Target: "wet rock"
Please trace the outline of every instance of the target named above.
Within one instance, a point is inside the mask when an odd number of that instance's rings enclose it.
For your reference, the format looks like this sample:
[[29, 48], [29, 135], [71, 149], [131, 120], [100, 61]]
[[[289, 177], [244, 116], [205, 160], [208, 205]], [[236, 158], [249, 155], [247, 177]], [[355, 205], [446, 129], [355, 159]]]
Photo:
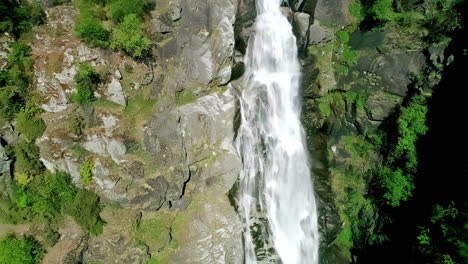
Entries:
[[317, 5], [316, 3], [314, 18], [319, 21], [324, 25], [335, 28], [341, 28], [346, 26], [350, 24], [349, 15], [349, 5], [352, 0], [317, 0]]
[[292, 8], [286, 7], [280, 7], [280, 10], [283, 15], [287, 18], [290, 23], [292, 23], [294, 18], [294, 12], [290, 9]]
[[375, 74], [379, 77], [379, 83], [376, 83], [377, 89], [381, 89], [389, 93], [401, 96], [405, 96], [408, 89], [408, 85], [413, 82], [413, 78], [419, 74], [425, 65], [426, 59], [423, 53], [416, 51], [393, 50], [385, 54], [376, 53], [363, 56], [358, 62], [357, 69], [362, 72], [369, 72]]
[[371, 50], [376, 48], [385, 43], [386, 34], [385, 32], [371, 31], [363, 31], [357, 30], [351, 34], [349, 44], [353, 49], [358, 50]]
[[128, 193], [127, 198], [132, 205], [132, 208], [135, 209], [141, 208], [145, 210], [150, 211], [158, 210], [166, 201], [167, 192], [170, 187], [168, 181], [163, 176], [159, 176], [159, 177], [146, 180], [144, 185], [135, 188], [131, 188]]
[[107, 86], [105, 93], [107, 100], [114, 102], [123, 106], [126, 106], [126, 100], [122, 86], [119, 80], [115, 78], [111, 78], [110, 82]]
[[394, 110], [396, 106], [402, 102], [403, 98], [399, 96], [397, 96], [383, 92], [378, 92], [378, 93], [371, 95], [366, 102], [366, 108], [370, 119], [374, 121], [382, 121], [390, 115]]
[[309, 27], [310, 19], [310, 15], [305, 13], [297, 12], [294, 15], [294, 23], [296, 31], [300, 39], [305, 39], [306, 42], [307, 40], [307, 34]]
[[318, 21], [315, 21], [309, 28], [309, 45], [315, 45], [330, 40], [333, 35], [330, 31], [320, 26]]
[[169, 263], [190, 263], [199, 264], [230, 263], [242, 263], [244, 260], [242, 244], [242, 230], [240, 221], [238, 216], [229, 204], [225, 195], [216, 198], [211, 196], [209, 200], [203, 200], [191, 203], [182, 217], [176, 218], [175, 222], [177, 225], [173, 226], [172, 238], [179, 244], [179, 248], [170, 255], [169, 259]]

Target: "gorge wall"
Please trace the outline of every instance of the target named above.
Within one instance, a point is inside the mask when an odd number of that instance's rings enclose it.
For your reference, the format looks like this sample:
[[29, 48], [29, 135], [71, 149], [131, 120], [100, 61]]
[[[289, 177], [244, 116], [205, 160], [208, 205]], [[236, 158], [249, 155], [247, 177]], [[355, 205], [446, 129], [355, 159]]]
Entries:
[[[143, 16], [146, 34], [151, 41], [151, 57], [133, 58], [124, 52], [88, 45], [77, 37], [74, 30], [79, 8], [66, 1], [42, 1], [47, 20], [19, 39], [31, 47], [31, 58], [34, 64], [31, 88], [43, 112], [39, 114], [47, 126], [41, 137], [33, 141], [39, 148], [41, 162], [49, 171], [63, 171], [70, 174], [75, 185], [93, 191], [99, 196], [103, 208], [99, 216], [105, 222], [102, 233], [94, 236], [83, 230], [67, 215], [58, 229], [58, 239], [47, 247], [42, 263], [244, 263], [243, 227], [237, 211], [238, 179], [242, 164], [234, 145], [239, 123], [239, 80], [244, 70], [243, 58], [256, 15], [255, 0], [150, 0], [154, 8]], [[384, 129], [392, 130], [401, 108], [406, 107], [416, 93], [428, 99], [442, 78], [441, 72], [455, 59], [447, 51], [450, 42], [446, 39], [427, 41], [425, 33], [404, 32], [398, 27], [370, 30], [351, 0], [291, 0], [281, 8], [292, 24], [299, 48], [302, 70], [303, 124], [306, 130], [319, 213], [320, 264], [356, 263], [365, 253], [361, 245], [372, 245], [382, 239], [378, 235], [385, 225], [385, 212], [369, 197], [373, 195], [374, 167], [386, 159]], [[14, 181], [14, 161], [7, 148], [25, 139], [18, 131], [16, 121], [0, 121], [0, 176], [1, 207], [11, 194], [10, 181]], [[102, 78], [94, 93], [95, 101], [85, 105], [76, 104], [71, 95], [77, 90], [75, 79], [81, 63], [89, 63]], [[0, 232], [32, 235], [41, 242], [47, 241], [43, 225], [30, 223], [15, 224], [0, 224]], [[10, 34], [0, 34], [0, 70], [6, 67], [15, 37]], [[85, 163], [92, 163], [92, 182], [83, 184], [81, 173]], [[82, 122], [82, 132], [77, 135], [70, 130], [70, 122]]]

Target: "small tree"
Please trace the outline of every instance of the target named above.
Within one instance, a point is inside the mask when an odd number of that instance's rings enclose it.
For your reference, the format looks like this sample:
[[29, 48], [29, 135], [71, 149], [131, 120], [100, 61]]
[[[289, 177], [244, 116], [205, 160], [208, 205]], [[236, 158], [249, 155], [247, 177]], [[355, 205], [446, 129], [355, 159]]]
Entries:
[[92, 171], [94, 167], [94, 163], [91, 161], [85, 161], [82, 166], [80, 170], [80, 177], [81, 181], [85, 184], [90, 184], [92, 180]]
[[139, 58], [149, 55], [151, 46], [151, 42], [144, 34], [145, 26], [135, 14], [130, 14], [125, 17], [123, 22], [117, 26], [116, 30], [112, 34], [111, 48], [120, 49], [124, 50], [130, 55], [134, 57]]
[[80, 63], [79, 66], [78, 72], [75, 76], [74, 80], [77, 92], [72, 95], [72, 99], [81, 104], [93, 101], [94, 99], [94, 92], [97, 88], [97, 86], [100, 81], [100, 77], [94, 70], [92, 66], [88, 63]]
[[29, 236], [16, 237], [16, 236], [10, 234], [0, 240], [0, 263], [11, 264], [34, 264], [39, 263], [42, 257], [43, 253], [41, 246], [33, 237]]

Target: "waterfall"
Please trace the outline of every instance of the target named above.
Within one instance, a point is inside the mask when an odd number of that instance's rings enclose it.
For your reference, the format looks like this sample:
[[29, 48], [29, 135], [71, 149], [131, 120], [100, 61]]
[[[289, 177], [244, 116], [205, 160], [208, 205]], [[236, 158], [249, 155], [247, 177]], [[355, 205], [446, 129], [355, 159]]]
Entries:
[[292, 28], [286, 17], [280, 11], [281, 0], [257, 0], [257, 17], [255, 27], [255, 35], [250, 38], [245, 58], [246, 70], [240, 95], [241, 121], [236, 144], [243, 163], [243, 168], [240, 175], [239, 209], [246, 226], [244, 234], [245, 254], [246, 263], [258, 263], [254, 239], [253, 228], [263, 221], [257, 220], [262, 217], [266, 220], [267, 239], [274, 250], [273, 255], [285, 264], [318, 264], [318, 253], [319, 237], [317, 225], [317, 213], [303, 128], [300, 120], [301, 104], [299, 96], [300, 70], [297, 54], [296, 40], [292, 32]]

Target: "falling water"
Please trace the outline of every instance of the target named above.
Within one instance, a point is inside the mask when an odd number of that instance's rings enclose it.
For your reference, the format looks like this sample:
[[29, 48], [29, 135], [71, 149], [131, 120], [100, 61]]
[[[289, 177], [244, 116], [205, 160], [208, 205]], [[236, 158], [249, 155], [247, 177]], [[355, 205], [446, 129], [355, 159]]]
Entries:
[[258, 263], [252, 230], [253, 226], [259, 223], [258, 219], [262, 216], [266, 219], [268, 240], [276, 253], [276, 257], [284, 264], [318, 264], [318, 251], [319, 237], [317, 229], [317, 213], [306, 149], [304, 132], [300, 120], [301, 106], [299, 96], [300, 67], [297, 56], [296, 40], [292, 32], [292, 28], [287, 19], [280, 11], [281, 0], [257, 0], [257, 17], [255, 27], [255, 34], [250, 40], [245, 60], [246, 64], [246, 72], [240, 97], [241, 111], [241, 124], [237, 140], [237, 147], [243, 162], [243, 169], [240, 176], [240, 211], [246, 225], [244, 236], [246, 263]]

